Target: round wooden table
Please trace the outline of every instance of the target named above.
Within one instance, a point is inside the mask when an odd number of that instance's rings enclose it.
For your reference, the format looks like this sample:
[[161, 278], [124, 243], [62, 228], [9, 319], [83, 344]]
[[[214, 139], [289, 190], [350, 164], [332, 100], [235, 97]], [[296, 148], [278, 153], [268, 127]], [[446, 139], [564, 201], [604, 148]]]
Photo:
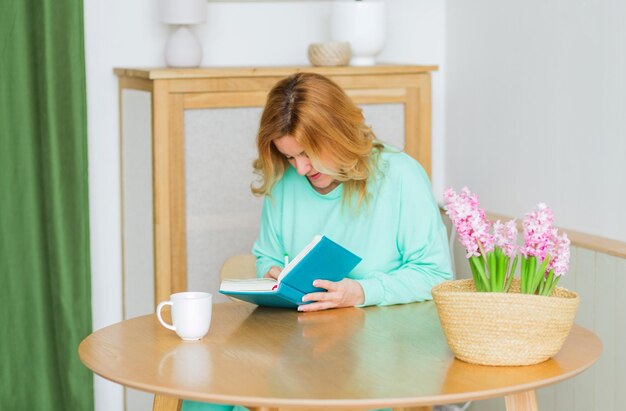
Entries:
[[214, 304], [212, 324], [208, 335], [198, 342], [184, 342], [171, 331], [161, 327], [154, 314], [127, 320], [99, 330], [87, 337], [79, 346], [79, 358], [89, 368], [104, 378], [126, 386], [156, 394], [154, 410], [177, 410], [183, 398], [207, 402], [244, 405], [254, 409], [276, 408], [367, 409], [390, 407], [419, 407], [505, 396], [507, 410], [537, 410], [535, 389], [573, 377], [593, 364], [601, 353], [601, 342], [593, 333], [575, 325], [562, 350], [553, 358], [538, 365], [523, 367], [492, 367], [469, 364], [455, 359], [448, 347], [439, 322], [435, 305], [431, 302], [384, 307], [350, 308], [311, 313], [300, 313], [294, 310], [265, 308], [243, 303]]

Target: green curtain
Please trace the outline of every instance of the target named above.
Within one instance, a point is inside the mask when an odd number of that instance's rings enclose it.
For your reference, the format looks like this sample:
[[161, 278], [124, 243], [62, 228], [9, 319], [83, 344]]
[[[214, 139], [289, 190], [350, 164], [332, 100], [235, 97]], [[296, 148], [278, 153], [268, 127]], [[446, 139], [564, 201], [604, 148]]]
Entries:
[[91, 291], [89, 249], [86, 103], [82, 0], [0, 0], [0, 410], [93, 410], [93, 386], [91, 373], [80, 363], [77, 353], [78, 344], [91, 331]]

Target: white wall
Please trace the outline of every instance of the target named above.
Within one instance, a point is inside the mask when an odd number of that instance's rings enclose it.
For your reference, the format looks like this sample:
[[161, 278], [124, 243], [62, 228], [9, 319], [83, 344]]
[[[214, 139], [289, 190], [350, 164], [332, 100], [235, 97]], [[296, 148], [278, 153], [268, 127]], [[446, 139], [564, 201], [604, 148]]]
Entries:
[[433, 190], [437, 199], [441, 199], [445, 184], [445, 125], [444, 116], [446, 63], [445, 58], [445, 44], [446, 26], [444, 0], [387, 0], [387, 40], [384, 48], [379, 57], [379, 61], [385, 62], [430, 65], [438, 65], [440, 69], [432, 74], [432, 178]]
[[480, 196], [483, 206], [488, 210], [514, 216], [522, 216], [541, 200], [547, 203], [554, 209], [557, 225], [626, 242], [626, 220], [623, 213], [626, 193], [626, 2], [607, 0], [527, 0], [523, 1], [447, 0], [446, 58], [447, 62], [446, 93], [446, 182], [457, 188], [467, 185]]
[[[98, 329], [122, 319], [120, 200], [120, 160], [117, 81], [112, 71], [114, 67], [159, 67], [164, 65], [162, 51], [168, 28], [158, 22], [157, 0], [111, 1], [84, 0], [89, 138], [89, 163], [93, 328]], [[208, 2], [208, 22], [195, 28], [204, 42], [204, 66], [307, 65], [306, 48], [309, 43], [328, 40], [329, 1], [290, 1]], [[387, 62], [442, 65], [444, 57], [444, 3], [437, 0], [388, 0], [388, 40], [379, 60]], [[441, 71], [433, 76], [433, 172], [435, 193], [441, 193], [443, 185], [443, 125], [443, 75]], [[114, 411], [123, 409], [123, 395], [120, 386], [96, 378], [96, 410]]]
[[[87, 80], [90, 218], [91, 248], [93, 329], [98, 329], [121, 320], [122, 316], [120, 202], [120, 159], [117, 80], [113, 73], [113, 67], [124, 66], [154, 66], [162, 65], [161, 45], [164, 41], [166, 32], [157, 19], [156, 0], [112, 1], [84, 0], [85, 44]], [[96, 410], [122, 410], [124, 402], [121, 388], [96, 376], [94, 380]]]

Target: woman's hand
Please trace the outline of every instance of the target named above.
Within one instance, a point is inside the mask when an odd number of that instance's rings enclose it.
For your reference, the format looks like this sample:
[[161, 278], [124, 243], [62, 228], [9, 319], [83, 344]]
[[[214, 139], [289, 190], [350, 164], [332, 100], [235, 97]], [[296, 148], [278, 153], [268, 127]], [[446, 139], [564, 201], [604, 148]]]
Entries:
[[273, 266], [268, 270], [269, 271], [265, 273], [264, 278], [269, 278], [278, 279], [278, 277], [280, 274], [283, 268], [282, 268], [278, 266]]
[[298, 310], [306, 312], [323, 310], [332, 308], [347, 307], [363, 304], [364, 300], [364, 293], [362, 288], [358, 282], [354, 280], [346, 278], [338, 282], [334, 282], [325, 280], [315, 280], [312, 284], [316, 287], [323, 288], [327, 290], [326, 292], [316, 292], [307, 294], [302, 298], [303, 302], [310, 301], [316, 301], [310, 304], [299, 305]]

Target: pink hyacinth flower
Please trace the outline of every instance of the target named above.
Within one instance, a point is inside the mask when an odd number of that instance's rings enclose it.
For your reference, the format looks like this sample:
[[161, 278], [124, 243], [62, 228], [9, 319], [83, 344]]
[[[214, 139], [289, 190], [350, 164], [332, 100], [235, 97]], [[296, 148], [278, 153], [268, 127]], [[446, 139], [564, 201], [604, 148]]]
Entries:
[[547, 272], [554, 269], [554, 276], [559, 277], [565, 274], [569, 270], [570, 250], [570, 246], [571, 242], [565, 232], [560, 236], [554, 235], [552, 239], [552, 243], [550, 247], [550, 251], [552, 256], [552, 259], [548, 265]]
[[552, 238], [554, 234], [552, 226], [553, 220], [553, 211], [544, 203], [539, 203], [533, 211], [526, 214], [523, 223], [523, 228], [524, 246], [520, 251], [526, 257], [534, 256], [542, 262], [548, 253], [548, 249], [551, 243]]
[[458, 234], [460, 243], [464, 246], [467, 252], [466, 258], [474, 256], [480, 256], [480, 248], [478, 243], [479, 241], [486, 253], [492, 251], [494, 246], [493, 236], [489, 232], [490, 226], [490, 222], [486, 219], [484, 211], [480, 208], [478, 197], [474, 194], [465, 186], [458, 194], [450, 188], [446, 189], [444, 193], [444, 198], [446, 213], [450, 218]]
[[503, 250], [504, 254], [509, 257], [514, 257], [518, 249], [517, 241], [518, 233], [517, 225], [515, 220], [511, 220], [504, 224], [498, 220], [493, 224], [494, 240], [495, 245]]

